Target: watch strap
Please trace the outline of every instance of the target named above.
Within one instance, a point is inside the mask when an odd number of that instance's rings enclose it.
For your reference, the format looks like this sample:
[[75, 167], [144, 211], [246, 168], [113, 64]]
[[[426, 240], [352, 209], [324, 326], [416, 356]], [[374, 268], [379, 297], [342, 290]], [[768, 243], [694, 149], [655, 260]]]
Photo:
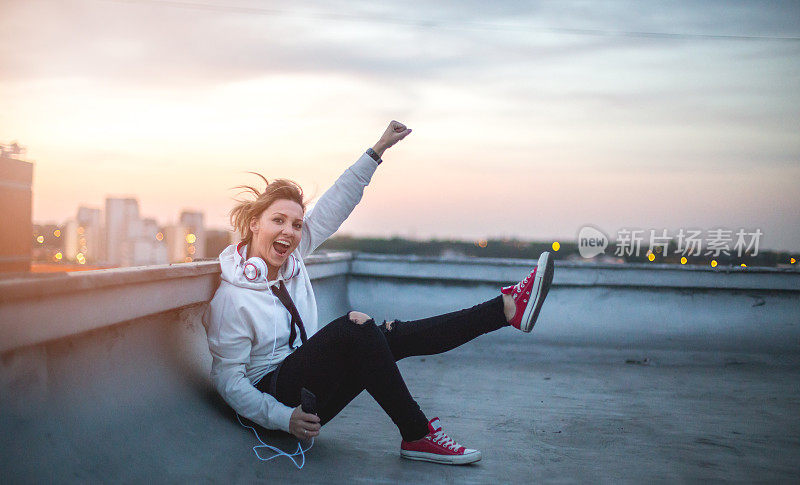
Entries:
[[380, 156], [370, 147], [366, 151], [367, 154], [376, 161], [379, 166], [382, 162], [382, 160]]

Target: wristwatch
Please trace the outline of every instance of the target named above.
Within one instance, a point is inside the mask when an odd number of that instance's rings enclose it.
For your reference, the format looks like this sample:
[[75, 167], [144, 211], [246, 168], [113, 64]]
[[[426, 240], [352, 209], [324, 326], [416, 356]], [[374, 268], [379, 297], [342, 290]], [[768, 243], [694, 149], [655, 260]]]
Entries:
[[370, 147], [366, 151], [367, 154], [376, 161], [379, 166], [382, 162], [382, 160], [380, 156]]

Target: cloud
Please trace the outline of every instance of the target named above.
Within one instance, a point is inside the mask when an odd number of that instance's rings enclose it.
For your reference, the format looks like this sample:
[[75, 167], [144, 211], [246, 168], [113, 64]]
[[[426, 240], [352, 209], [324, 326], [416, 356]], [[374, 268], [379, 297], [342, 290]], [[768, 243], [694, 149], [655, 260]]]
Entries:
[[[105, 2], [96, 0], [36, 1], [17, 0], [4, 2], [5, 13], [0, 20], [0, 51], [4, 80], [44, 77], [87, 77], [109, 82], [151, 85], [216, 83], [282, 72], [343, 72], [408, 79], [439, 78], [468, 71], [483, 71], [508, 63], [539, 62], [619, 49], [631, 49], [631, 45], [654, 46], [653, 41], [614, 36], [615, 31], [654, 31], [710, 33], [778, 34], [791, 32], [785, 10], [770, 3], [768, 9], [746, 4], [687, 2], [667, 6], [629, 2], [604, 2], [600, 9], [595, 2], [543, 2], [520, 5], [516, 2], [445, 2], [431, 6], [428, 2], [376, 5], [371, 2], [296, 2], [290, 8], [265, 6], [264, 2], [216, 3], [220, 9], [205, 9], [190, 1], [185, 9], [156, 1]], [[554, 29], [590, 29], [613, 34], [606, 36], [582, 36], [549, 30]], [[726, 21], [720, 30], [720, 14]]]
[[[132, 160], [150, 160], [140, 168], [173, 167], [179, 175], [189, 160], [211, 174], [237, 162], [236, 170], [269, 160], [267, 171], [292, 170], [291, 176], [334, 179], [338, 168], [314, 165], [322, 154], [334, 158], [363, 143], [364, 133], [390, 115], [413, 123], [420, 165], [432, 160], [451, 172], [464, 170], [477, 179], [486, 178], [487, 160], [513, 170], [520, 184], [543, 173], [556, 174], [564, 180], [601, 172], [611, 177], [673, 174], [657, 183], [732, 173], [755, 180], [740, 192], [757, 199], [764, 181], [797, 162], [800, 101], [800, 42], [701, 38], [694, 35], [797, 36], [798, 2], [683, 1], [664, 3], [632, 1], [487, 2], [480, 0], [434, 2], [314, 1], [280, 2], [200, 0], [183, 9], [154, 0], [4, 0], [0, 24], [0, 89], [4, 94], [0, 133], [19, 140], [41, 155], [42, 181], [58, 182], [44, 171], [53, 166], [71, 174], [85, 160], [108, 164], [107, 172]], [[310, 147], [307, 134], [320, 131], [329, 138]], [[641, 35], [636, 32], [688, 34], [670, 37]], [[131, 183], [130, 177], [117, 177], [117, 183]], [[661, 184], [664, 191], [680, 188]]]

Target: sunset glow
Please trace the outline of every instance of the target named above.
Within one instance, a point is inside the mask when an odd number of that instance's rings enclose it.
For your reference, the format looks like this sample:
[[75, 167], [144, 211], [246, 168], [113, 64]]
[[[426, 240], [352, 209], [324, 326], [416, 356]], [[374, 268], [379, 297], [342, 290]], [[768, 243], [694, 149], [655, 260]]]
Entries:
[[[639, 12], [638, 2], [619, 2], [589, 11], [567, 1], [528, 7], [502, 2], [486, 10], [457, 3], [382, 6], [347, 4], [363, 20], [344, 20], [323, 6], [299, 3], [260, 15], [261, 2], [239, 2], [257, 9], [249, 14], [236, 10], [187, 8], [159, 2], [39, 1], [5, 1], [2, 19], [0, 141], [24, 144], [34, 165], [34, 221], [59, 223], [74, 216], [78, 205], [101, 207], [106, 196], [136, 196], [143, 215], [170, 224], [184, 208], [204, 212], [209, 227], [227, 228], [235, 185], [259, 183], [248, 171], [296, 180], [316, 198], [375, 141], [392, 118], [404, 122], [415, 131], [387, 153], [362, 202], [341, 231], [357, 235], [485, 239], [495, 237], [574, 241], [579, 228], [590, 223], [612, 233], [622, 227], [666, 228], [691, 227], [761, 228], [764, 248], [800, 250], [800, 120], [800, 42], [781, 39], [798, 35], [795, 15], [767, 6], [743, 4], [728, 23], [717, 22], [724, 5], [686, 2]], [[684, 38], [613, 34], [618, 31], [692, 33]], [[396, 19], [432, 19], [431, 27]], [[597, 30], [607, 34], [569, 33], [569, 29]]]

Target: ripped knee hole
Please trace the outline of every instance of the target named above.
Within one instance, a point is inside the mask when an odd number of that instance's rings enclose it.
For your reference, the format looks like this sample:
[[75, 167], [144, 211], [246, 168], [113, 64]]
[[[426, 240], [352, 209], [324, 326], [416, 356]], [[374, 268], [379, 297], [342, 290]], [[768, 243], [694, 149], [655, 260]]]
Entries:
[[353, 322], [360, 325], [365, 323], [371, 319], [369, 315], [356, 311], [352, 311], [348, 313], [348, 318]]

